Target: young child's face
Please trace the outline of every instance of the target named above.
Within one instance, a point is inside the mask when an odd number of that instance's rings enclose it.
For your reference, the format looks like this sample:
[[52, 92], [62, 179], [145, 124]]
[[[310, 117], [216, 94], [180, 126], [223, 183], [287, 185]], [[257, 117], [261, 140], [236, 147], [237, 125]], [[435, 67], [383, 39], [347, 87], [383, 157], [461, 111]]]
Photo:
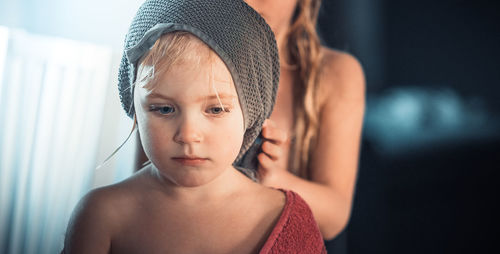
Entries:
[[153, 90], [144, 88], [141, 84], [135, 85], [134, 101], [141, 140], [146, 154], [162, 175], [173, 184], [181, 186], [199, 186], [211, 181], [221, 174], [226, 170], [233, 170], [232, 164], [239, 152], [243, 141], [244, 131], [244, 120], [235, 88], [230, 74], [223, 62], [216, 55], [214, 61], [196, 59], [196, 51], [188, 49], [168, 71], [160, 76]]

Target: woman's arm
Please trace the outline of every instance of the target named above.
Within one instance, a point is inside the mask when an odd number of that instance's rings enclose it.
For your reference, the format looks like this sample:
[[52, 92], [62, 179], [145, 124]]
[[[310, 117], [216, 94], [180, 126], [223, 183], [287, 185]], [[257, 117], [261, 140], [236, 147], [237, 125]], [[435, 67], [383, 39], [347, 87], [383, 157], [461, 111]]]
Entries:
[[320, 123], [317, 143], [311, 158], [310, 171], [310, 181], [297, 177], [280, 167], [279, 148], [283, 134], [276, 129], [272, 130], [271, 125], [267, 124], [263, 131], [264, 138], [278, 141], [276, 142], [265, 141], [262, 148], [264, 153], [259, 155], [262, 173], [261, 181], [265, 185], [293, 190], [301, 195], [311, 208], [325, 239], [332, 239], [342, 231], [347, 224], [350, 215], [357, 172], [359, 156], [361, 134], [365, 103], [365, 84], [364, 75], [360, 64], [355, 58], [347, 54], [325, 49], [325, 58], [322, 75], [320, 79], [320, 92], [325, 95], [321, 108]]

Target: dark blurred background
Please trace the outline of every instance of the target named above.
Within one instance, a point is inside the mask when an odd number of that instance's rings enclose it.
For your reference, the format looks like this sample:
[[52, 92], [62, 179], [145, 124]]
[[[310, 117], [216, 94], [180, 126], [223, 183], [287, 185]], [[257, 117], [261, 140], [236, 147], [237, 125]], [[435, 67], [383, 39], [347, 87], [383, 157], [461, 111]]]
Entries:
[[358, 58], [364, 67], [367, 81], [367, 104], [359, 173], [351, 219], [347, 229], [336, 239], [327, 243], [328, 252], [336, 253], [498, 253], [496, 242], [498, 229], [496, 208], [499, 176], [500, 134], [500, 74], [498, 62], [500, 58], [500, 3], [496, 1], [423, 0], [417, 1], [378, 0], [328, 0], [323, 2], [318, 27], [324, 42], [328, 46], [349, 52]]

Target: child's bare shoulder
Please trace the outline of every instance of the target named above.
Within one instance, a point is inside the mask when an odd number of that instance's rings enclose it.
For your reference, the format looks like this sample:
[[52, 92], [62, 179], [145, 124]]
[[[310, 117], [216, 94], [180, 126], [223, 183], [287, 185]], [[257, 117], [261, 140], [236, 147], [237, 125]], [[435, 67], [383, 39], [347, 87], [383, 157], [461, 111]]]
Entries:
[[[129, 205], [130, 200], [132, 197], [132, 191], [127, 189], [127, 185], [131, 184], [127, 182], [122, 182], [120, 183], [111, 185], [97, 188], [91, 191], [83, 197], [80, 203], [77, 207], [77, 209], [81, 208], [85, 210], [88, 209], [94, 214], [109, 217], [117, 217], [121, 211], [117, 210], [116, 207], [120, 207], [124, 208]], [[125, 209], [119, 209], [123, 211]]]
[[92, 190], [81, 199], [74, 210], [67, 228], [65, 244], [65, 251], [70, 252], [74, 250], [90, 251], [101, 250], [105, 251], [109, 250], [112, 237], [119, 227], [123, 223], [124, 217], [123, 211], [127, 210], [119, 206], [123, 205], [127, 206], [126, 195], [124, 195], [123, 189], [118, 186], [107, 186]]
[[124, 217], [124, 212], [133, 206], [134, 191], [129, 188], [136, 183], [127, 180], [119, 183], [97, 188], [92, 190], [83, 197], [75, 208], [74, 215], [75, 219], [80, 218], [84, 218], [85, 220], [98, 221], [104, 220], [106, 225], [111, 226], [115, 222], [119, 222], [120, 219]]
[[263, 195], [261, 195], [261, 197], [265, 197], [265, 199], [263, 199], [271, 204], [275, 204], [282, 207], [284, 204], [286, 200], [286, 196], [284, 192], [278, 189], [265, 187], [262, 191]]
[[286, 202], [286, 194], [282, 191], [278, 189], [266, 187], [259, 184], [256, 189], [256, 191], [246, 192], [253, 196], [251, 198], [256, 200], [252, 204], [261, 206], [262, 209], [267, 210], [268, 213], [273, 214], [279, 216]]

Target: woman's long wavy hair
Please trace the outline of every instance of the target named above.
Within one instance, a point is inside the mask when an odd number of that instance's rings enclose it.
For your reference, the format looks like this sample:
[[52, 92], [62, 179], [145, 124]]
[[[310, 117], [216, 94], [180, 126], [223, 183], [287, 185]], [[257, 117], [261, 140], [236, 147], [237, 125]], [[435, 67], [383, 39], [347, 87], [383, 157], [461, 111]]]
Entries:
[[322, 59], [320, 41], [316, 30], [316, 26], [321, 0], [299, 0], [288, 32], [287, 39], [290, 60], [297, 70], [298, 80], [294, 89], [294, 113], [295, 123], [293, 136], [295, 141], [291, 150], [291, 156], [289, 170], [293, 173], [303, 178], [309, 179], [309, 161], [312, 150], [316, 143], [317, 135], [319, 131], [319, 119], [320, 109], [318, 93], [319, 85], [320, 64]]

